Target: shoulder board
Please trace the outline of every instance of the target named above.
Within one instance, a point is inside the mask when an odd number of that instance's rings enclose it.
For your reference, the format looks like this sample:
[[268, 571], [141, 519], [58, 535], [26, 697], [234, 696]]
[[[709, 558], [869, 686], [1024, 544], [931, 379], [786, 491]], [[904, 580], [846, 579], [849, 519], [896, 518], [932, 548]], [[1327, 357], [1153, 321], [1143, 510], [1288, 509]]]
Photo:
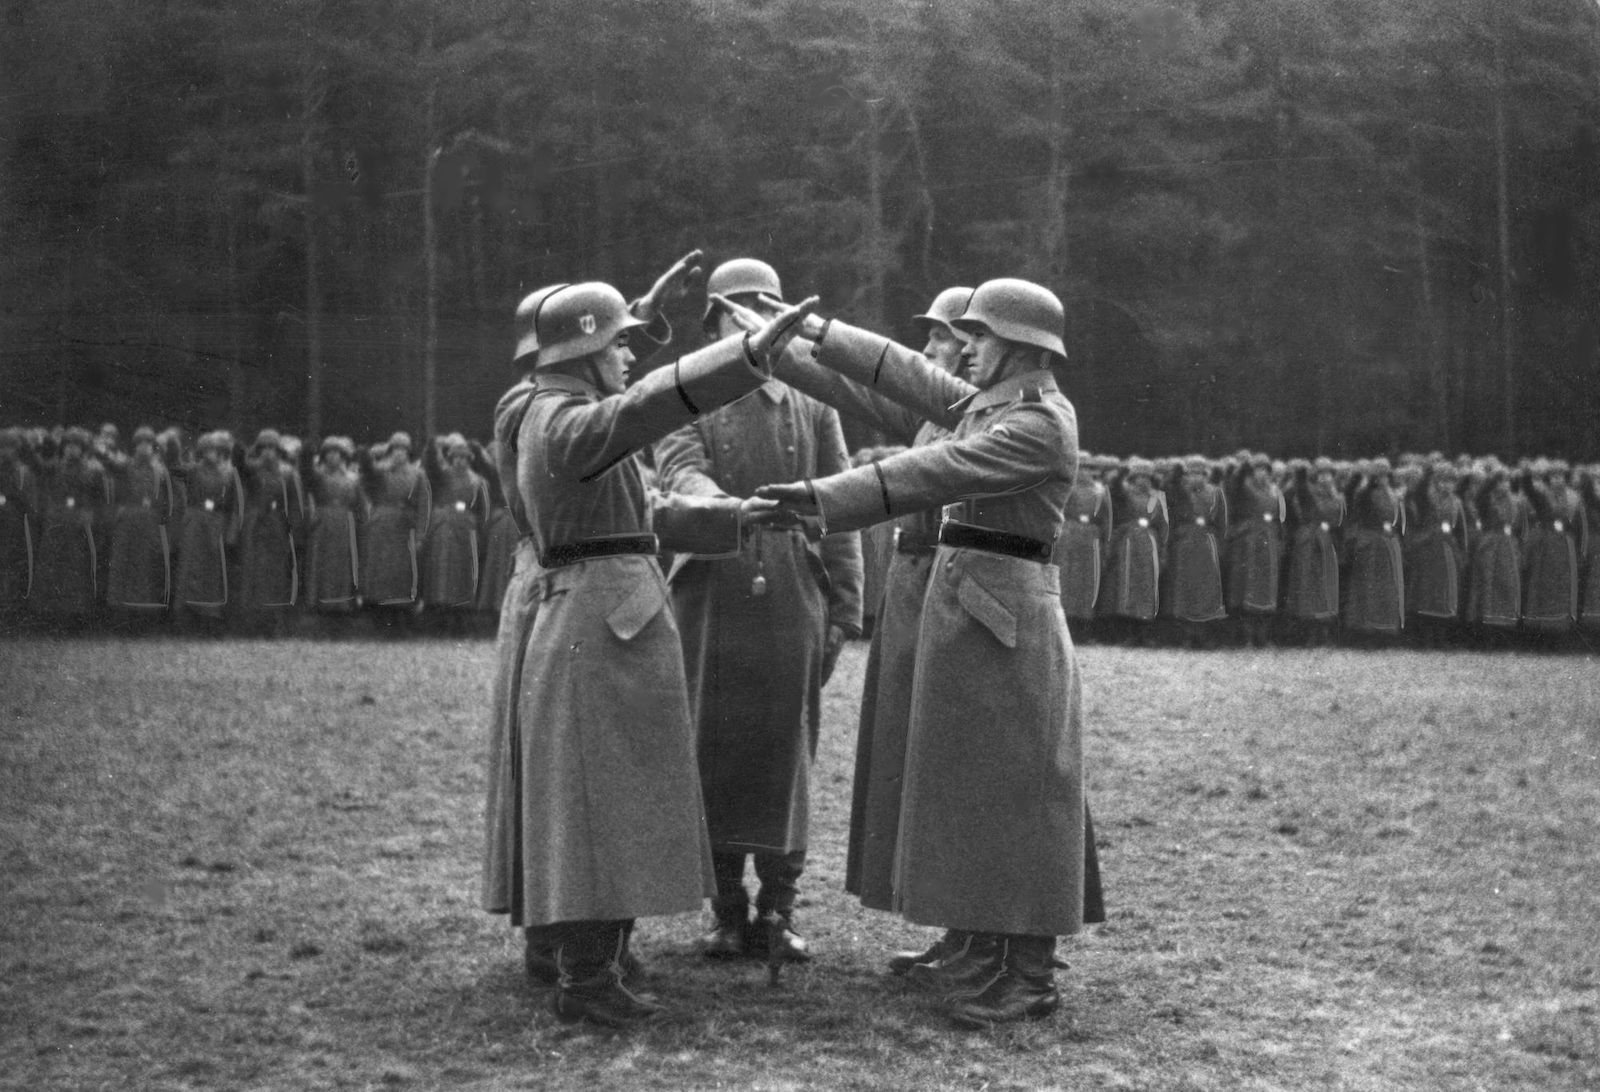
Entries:
[[1022, 388], [1022, 401], [1028, 403], [1038, 403], [1043, 401], [1042, 392], [1039, 386], [1032, 384], [1028, 384]]

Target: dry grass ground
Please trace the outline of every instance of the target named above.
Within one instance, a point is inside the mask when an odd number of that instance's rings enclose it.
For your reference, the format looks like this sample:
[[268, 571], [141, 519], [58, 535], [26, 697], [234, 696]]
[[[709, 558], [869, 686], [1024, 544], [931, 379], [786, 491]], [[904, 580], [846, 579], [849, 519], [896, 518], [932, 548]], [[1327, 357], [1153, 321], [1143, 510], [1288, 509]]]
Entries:
[[821, 957], [769, 989], [760, 966], [707, 966], [690, 951], [698, 915], [642, 922], [639, 947], [675, 1020], [623, 1037], [558, 1024], [523, 980], [511, 931], [476, 909], [484, 747], [481, 708], [493, 657], [489, 642], [0, 641], [0, 1086], [19, 1089], [656, 1088], [1596, 1089], [1600, 1081], [1600, 667], [1595, 657], [1444, 652], [1084, 650], [1092, 792], [1107, 879], [1110, 922], [1064, 946], [1066, 1007], [1054, 1021], [990, 1033], [962, 1033], [877, 970], [888, 948], [922, 942], [926, 932], [860, 908], [841, 893], [855, 711], [865, 647], [851, 647], [829, 692], [817, 780], [814, 858], [801, 923]]

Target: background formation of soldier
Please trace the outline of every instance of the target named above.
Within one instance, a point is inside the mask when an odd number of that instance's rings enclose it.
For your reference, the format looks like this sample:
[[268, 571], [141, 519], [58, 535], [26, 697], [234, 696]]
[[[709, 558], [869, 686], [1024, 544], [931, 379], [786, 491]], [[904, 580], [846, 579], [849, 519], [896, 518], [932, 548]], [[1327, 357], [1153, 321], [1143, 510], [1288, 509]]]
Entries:
[[[1517, 633], [1547, 636], [1600, 627], [1600, 467], [1540, 457], [1507, 464], [1494, 457], [1403, 454], [1399, 458], [1286, 460], [1243, 451], [1222, 457], [1142, 458], [1083, 454], [1054, 551], [1063, 578], [1062, 603], [1077, 640], [1170, 644], [1376, 642], [1399, 637], [1435, 645], [1466, 639], [1491, 646]], [[421, 614], [453, 630], [495, 624], [519, 539], [495, 448], [455, 434], [434, 437], [420, 451], [404, 431], [368, 445], [333, 435], [313, 445], [265, 428], [247, 445], [220, 429], [187, 441], [176, 429], [136, 428], [126, 445], [108, 423], [97, 430], [0, 428], [0, 618], [46, 626], [188, 623], [205, 631], [277, 632], [292, 618], [370, 615], [405, 623]], [[868, 632], [887, 609], [882, 594], [896, 555], [929, 549], [941, 515], [936, 511], [870, 527], [859, 536], [859, 576], [829, 579], [827, 644]], [[751, 462], [751, 442], [774, 434], [736, 422], [762, 403], [752, 400], [663, 444], [661, 468], [671, 489], [691, 492], [779, 469]], [[835, 409], [775, 381], [765, 387], [772, 427], [791, 433], [770, 452], [811, 473], [844, 465]], [[844, 398], [842, 411], [894, 442], [854, 452], [849, 463], [868, 464], [942, 433], [888, 401]], [[787, 554], [760, 538], [743, 562], [748, 580], [790, 580], [796, 571], [792, 531]], [[713, 570], [728, 582], [730, 569], [691, 564], [686, 584]]]

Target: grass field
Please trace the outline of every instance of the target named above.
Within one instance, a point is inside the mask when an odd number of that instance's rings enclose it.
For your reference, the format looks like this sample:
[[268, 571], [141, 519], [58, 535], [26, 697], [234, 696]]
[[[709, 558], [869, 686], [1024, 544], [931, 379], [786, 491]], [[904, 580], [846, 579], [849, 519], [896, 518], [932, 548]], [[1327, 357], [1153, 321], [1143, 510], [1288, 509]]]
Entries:
[[484, 756], [482, 705], [493, 658], [490, 641], [312, 642], [0, 641], [0, 1087], [22, 1089], [353, 1088], [1152, 1089], [1600, 1089], [1600, 659], [1508, 653], [1083, 648], [1088, 753], [1111, 920], [1062, 946], [1065, 1008], [1053, 1021], [987, 1033], [963, 1032], [878, 969], [889, 948], [925, 942], [927, 932], [859, 907], [841, 893], [856, 709], [865, 647], [849, 647], [827, 695], [811, 867], [799, 921], [820, 957], [769, 988], [762, 967], [708, 965], [691, 951], [700, 915], [642, 921], [637, 945], [674, 1019], [623, 1037], [557, 1023], [520, 974], [520, 948], [503, 922], [477, 910]]

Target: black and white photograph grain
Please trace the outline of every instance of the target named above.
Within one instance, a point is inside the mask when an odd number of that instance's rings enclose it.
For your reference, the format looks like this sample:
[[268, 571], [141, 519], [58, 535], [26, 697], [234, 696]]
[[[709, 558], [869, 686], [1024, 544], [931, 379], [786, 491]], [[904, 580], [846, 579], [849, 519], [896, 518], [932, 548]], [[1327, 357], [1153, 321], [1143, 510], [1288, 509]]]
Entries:
[[1600, 1092], [1600, 0], [0, 0], [0, 1092]]

